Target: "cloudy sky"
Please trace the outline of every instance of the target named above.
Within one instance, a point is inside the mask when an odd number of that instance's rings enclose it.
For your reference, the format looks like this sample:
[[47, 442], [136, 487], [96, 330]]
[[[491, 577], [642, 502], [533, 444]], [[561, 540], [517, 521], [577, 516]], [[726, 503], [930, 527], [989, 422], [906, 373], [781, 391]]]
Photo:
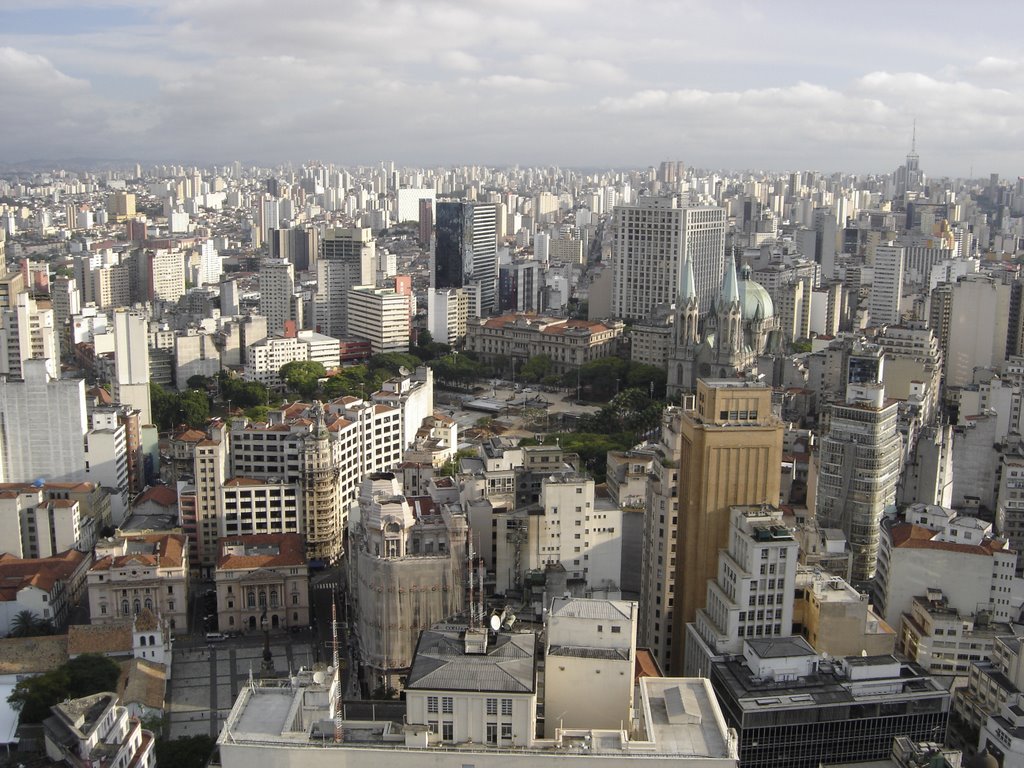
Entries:
[[81, 157], [200, 163], [323, 160], [355, 165], [389, 159], [409, 165], [492, 164], [635, 167], [675, 158], [700, 167], [890, 172], [907, 152], [915, 117], [922, 169], [933, 175], [1024, 175], [1024, 7], [1012, 2], [812, 2], [721, 0], [417, 0], [0, 0], [0, 161]]

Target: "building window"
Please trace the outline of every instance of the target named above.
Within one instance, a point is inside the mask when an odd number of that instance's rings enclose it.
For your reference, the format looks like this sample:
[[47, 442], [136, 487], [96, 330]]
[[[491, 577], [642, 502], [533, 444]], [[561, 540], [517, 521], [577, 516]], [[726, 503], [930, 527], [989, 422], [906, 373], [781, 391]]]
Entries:
[[486, 715], [497, 715], [498, 709], [498, 700], [495, 698], [488, 698], [486, 701]]
[[438, 713], [438, 696], [427, 696], [427, 713]]
[[512, 732], [512, 723], [501, 723], [501, 738], [504, 740], [511, 740], [513, 735]]
[[486, 743], [491, 744], [496, 744], [498, 733], [497, 723], [491, 722], [486, 723]]
[[447, 714], [453, 714], [453, 697], [442, 697], [442, 713]]
[[427, 724], [430, 732], [436, 734], [438, 731], [438, 721], [434, 720], [428, 720]]
[[501, 714], [504, 716], [512, 716], [512, 706], [513, 704], [512, 699], [502, 699], [501, 704]]
[[255, 591], [250, 589], [247, 594], [247, 607], [253, 610], [256, 606], [256, 600]]
[[453, 728], [453, 721], [444, 721], [442, 724], [442, 740], [447, 741], [454, 741]]

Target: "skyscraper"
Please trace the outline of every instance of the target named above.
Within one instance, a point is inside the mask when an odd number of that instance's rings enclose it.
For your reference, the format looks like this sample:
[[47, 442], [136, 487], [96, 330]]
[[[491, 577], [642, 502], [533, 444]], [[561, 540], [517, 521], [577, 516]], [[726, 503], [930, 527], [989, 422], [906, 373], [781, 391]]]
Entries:
[[905, 263], [904, 259], [905, 249], [890, 242], [886, 245], [878, 245], [876, 249], [873, 282], [870, 290], [869, 303], [870, 319], [873, 326], [885, 324], [898, 324], [901, 318], [900, 307]]
[[268, 260], [262, 262], [259, 275], [260, 295], [260, 313], [267, 318], [268, 332], [273, 335], [284, 335], [286, 322], [295, 320], [294, 306], [295, 296], [294, 268], [291, 262], [281, 259]]
[[352, 288], [362, 285], [372, 285], [374, 281], [375, 245], [370, 229], [360, 227], [327, 229], [320, 244], [320, 257], [317, 261], [317, 291], [314, 305], [315, 329], [324, 334], [339, 338], [349, 335], [347, 319], [348, 293]]
[[684, 625], [695, 620], [697, 610], [705, 606], [707, 581], [716, 576], [718, 551], [728, 545], [730, 507], [741, 505], [778, 504], [783, 425], [772, 413], [770, 387], [765, 384], [730, 380], [698, 380], [696, 397], [692, 406], [683, 413], [681, 435], [678, 530], [675, 586], [676, 610], [674, 615], [671, 669], [680, 670], [683, 664]]
[[140, 412], [140, 420], [143, 425], [153, 424], [150, 391], [148, 328], [145, 316], [131, 312], [123, 307], [114, 311], [115, 375], [113, 385], [113, 397], [119, 404], [132, 406]]
[[[885, 510], [895, 503], [896, 488], [901, 468], [902, 441], [897, 428], [898, 406], [896, 400], [886, 403], [884, 387], [881, 383], [881, 356], [875, 368], [868, 357], [850, 356], [846, 403], [830, 406], [829, 430], [819, 442], [817, 485], [815, 497], [816, 514], [820, 527], [841, 529], [845, 534], [853, 556], [851, 578], [856, 581], [874, 578], [878, 556], [880, 521]], [[878, 371], [873, 375], [861, 375], [870, 370]]]
[[619, 206], [615, 210], [615, 231], [612, 260], [614, 277], [612, 289], [612, 314], [624, 319], [646, 319], [656, 305], [672, 303], [679, 294], [682, 264], [689, 257], [693, 268], [699, 310], [702, 315], [711, 309], [719, 286], [724, 267], [725, 211], [720, 208], [691, 207], [679, 208], [676, 197], [640, 197], [636, 204]]
[[433, 287], [439, 289], [475, 287], [479, 298], [476, 314], [485, 317], [497, 309], [497, 288], [496, 205], [491, 203], [440, 202], [436, 206], [435, 262]]

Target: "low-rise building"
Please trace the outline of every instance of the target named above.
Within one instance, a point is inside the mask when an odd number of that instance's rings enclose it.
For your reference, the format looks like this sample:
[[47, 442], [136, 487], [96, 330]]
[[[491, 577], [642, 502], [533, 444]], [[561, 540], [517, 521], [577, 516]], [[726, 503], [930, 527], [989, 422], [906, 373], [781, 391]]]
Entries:
[[91, 560], [90, 555], [74, 550], [68, 550], [54, 556], [45, 558], [22, 559], [8, 553], [0, 554], [0, 636], [10, 634], [15, 618], [26, 610], [37, 619], [48, 622], [56, 630], [61, 630], [67, 622], [70, 609], [77, 604], [86, 582], [86, 576]]
[[466, 336], [466, 350], [475, 353], [482, 362], [507, 364], [510, 360], [520, 364], [533, 356], [545, 355], [551, 360], [553, 374], [561, 374], [595, 360], [616, 355], [624, 327], [622, 323], [606, 323], [545, 317], [523, 314], [509, 314], [501, 316], [468, 321]]
[[801, 634], [818, 653], [841, 657], [865, 653], [870, 656], [889, 655], [895, 650], [897, 634], [871, 607], [868, 595], [857, 591], [844, 579], [816, 568], [798, 568], [796, 575], [793, 616], [794, 634]]
[[51, 707], [53, 715], [43, 722], [46, 754], [49, 759], [77, 768], [88, 766], [92, 768], [157, 768], [154, 752], [155, 739], [153, 733], [143, 729], [139, 720], [130, 718], [127, 708], [122, 706], [115, 692], [104, 692], [77, 699], [64, 701]]
[[296, 533], [226, 536], [219, 541], [220, 554], [215, 573], [219, 626], [223, 631], [259, 630], [265, 618], [267, 628], [272, 630], [309, 626], [309, 572], [306, 558], [304, 537]]
[[972, 663], [989, 659], [993, 651], [996, 637], [1013, 633], [1009, 623], [992, 621], [990, 611], [984, 609], [973, 612], [963, 612], [951, 606], [941, 590], [931, 588], [925, 595], [915, 596], [911, 611], [902, 615], [897, 649], [910, 660], [919, 664], [932, 675], [967, 675]]
[[186, 536], [179, 534], [137, 534], [102, 540], [95, 549], [95, 561], [88, 574], [90, 617], [93, 623], [103, 623], [137, 615], [144, 609], [155, 611], [168, 622], [169, 629], [184, 631], [187, 627], [189, 562]]

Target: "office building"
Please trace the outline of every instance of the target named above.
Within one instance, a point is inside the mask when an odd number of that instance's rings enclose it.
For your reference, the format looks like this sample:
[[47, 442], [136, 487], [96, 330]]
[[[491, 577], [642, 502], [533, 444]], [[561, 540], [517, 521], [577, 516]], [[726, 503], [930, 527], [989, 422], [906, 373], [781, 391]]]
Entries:
[[614, 730], [633, 716], [636, 656], [637, 606], [635, 602], [554, 597], [547, 613], [545, 692], [545, 738], [554, 738], [559, 730], [579, 728]]
[[49, 301], [35, 300], [30, 292], [21, 288], [23, 280], [19, 272], [4, 279], [8, 293], [9, 306], [0, 306], [0, 374], [12, 378], [22, 378], [22, 362], [35, 358], [48, 358], [59, 364], [60, 356], [60, 339], [54, 311]]
[[456, 346], [466, 336], [469, 316], [478, 316], [478, 302], [476, 288], [449, 288], [431, 289], [428, 295], [428, 308], [427, 329], [435, 341]]
[[260, 314], [266, 317], [268, 333], [275, 336], [292, 335], [302, 323], [297, 322], [296, 307], [297, 302], [301, 314], [301, 296], [297, 301], [296, 296], [293, 263], [282, 259], [262, 261], [259, 274], [260, 303], [259, 308]]
[[432, 288], [440, 289], [476, 287], [479, 302], [472, 314], [483, 318], [497, 310], [497, 281], [498, 275], [496, 229], [496, 207], [493, 203], [438, 202], [436, 208], [434, 267]]
[[115, 692], [102, 692], [75, 699], [67, 699], [50, 707], [52, 715], [43, 722], [43, 733], [46, 756], [55, 763], [77, 768], [84, 765], [97, 766], [130, 766], [134, 768], [156, 768], [155, 746], [156, 738], [152, 732], [143, 728], [140, 720], [131, 716]]
[[933, 294], [933, 314], [939, 327], [932, 326], [941, 343], [944, 322], [948, 319], [948, 341], [944, 347], [945, 387], [964, 387], [973, 383], [975, 368], [991, 369], [1000, 367], [1006, 357], [1006, 344], [1008, 336], [1011, 296], [1010, 286], [985, 275], [973, 274], [962, 277], [952, 288], [948, 314], [943, 311], [943, 302]]
[[640, 197], [636, 204], [616, 207], [614, 217], [612, 315], [622, 319], [641, 320], [647, 318], [656, 305], [673, 303], [679, 294], [684, 260], [690, 259], [693, 266], [698, 309], [700, 315], [710, 311], [718, 291], [725, 262], [725, 210], [718, 208], [680, 207], [675, 197], [650, 197]]
[[465, 606], [465, 576], [468, 572], [467, 545], [468, 522], [461, 508], [444, 505], [420, 505], [415, 515], [412, 506], [402, 493], [395, 475], [391, 473], [372, 473], [362, 481], [359, 494], [358, 516], [352, 515], [349, 526], [350, 566], [349, 584], [356, 614], [355, 623], [364, 671], [371, 687], [398, 688], [398, 677], [409, 669], [421, 631], [462, 611]]
[[712, 665], [710, 680], [729, 726], [738, 732], [740, 768], [817, 768], [821, 765], [886, 759], [895, 736], [905, 736], [916, 741], [944, 742], [951, 695], [917, 664], [902, 662], [892, 655], [823, 658], [801, 638], [745, 639], [743, 653]]
[[319, 237], [317, 228], [310, 227], [305, 229], [295, 228], [271, 229], [268, 238], [269, 258], [273, 260], [278, 259], [288, 261], [298, 273], [314, 270], [318, 254]]
[[41, 477], [49, 482], [76, 482], [85, 480], [87, 473], [85, 439], [88, 428], [84, 381], [80, 379], [57, 379], [55, 373], [55, 361], [50, 359], [30, 359], [24, 363], [25, 380], [12, 381], [0, 378], [0, 482], [31, 482]]
[[684, 674], [689, 677], [708, 677], [711, 661], [717, 657], [740, 654], [745, 638], [789, 637], [793, 624], [793, 601], [798, 555], [798, 545], [789, 529], [783, 524], [781, 509], [766, 506], [734, 507], [730, 510], [730, 531], [728, 547], [719, 553], [717, 579], [707, 581], [706, 607], [697, 610], [695, 622], [686, 625]]
[[153, 424], [150, 390], [150, 370], [148, 330], [146, 317], [139, 313], [122, 308], [114, 310], [114, 342], [115, 374], [112, 384], [114, 401], [123, 405], [128, 405], [140, 412], [140, 420], [143, 425]]
[[357, 286], [373, 284], [376, 259], [375, 245], [370, 228], [361, 227], [345, 228], [327, 228], [320, 243], [320, 253], [317, 262], [317, 290], [314, 300], [314, 327], [321, 333], [338, 338], [348, 337], [348, 295], [350, 290]]
[[655, 463], [645, 522], [639, 645], [653, 649], [663, 669], [682, 670], [685, 624], [695, 621], [697, 611], [705, 606], [708, 581], [717, 575], [719, 550], [729, 545], [730, 508], [745, 505], [778, 504], [783, 427], [771, 410], [771, 388], [761, 383], [726, 380], [698, 380], [696, 395], [688, 397], [684, 406], [666, 409], [658, 451], [664, 459]]
[[387, 288], [376, 288], [372, 286], [356, 286], [348, 293], [349, 315], [348, 331], [351, 337], [362, 338], [370, 341], [373, 354], [393, 352], [407, 352], [409, 348], [410, 332], [410, 295]]
[[[885, 400], [885, 387], [876, 381], [849, 385], [845, 403], [832, 404], [829, 410], [828, 430], [819, 441], [816, 493], [816, 515], [821, 526], [841, 530], [849, 542], [852, 554], [851, 578], [856, 582], [872, 579], [875, 574], [878, 556], [880, 520], [885, 512], [894, 508], [902, 460], [903, 443], [898, 430], [898, 404]], [[855, 358], [850, 358], [850, 377], [856, 377]]]
[[876, 326], [898, 324], [901, 318], [901, 305], [904, 276], [905, 248], [891, 242], [887, 245], [876, 246], [873, 279], [869, 295], [869, 310], [871, 323]]

